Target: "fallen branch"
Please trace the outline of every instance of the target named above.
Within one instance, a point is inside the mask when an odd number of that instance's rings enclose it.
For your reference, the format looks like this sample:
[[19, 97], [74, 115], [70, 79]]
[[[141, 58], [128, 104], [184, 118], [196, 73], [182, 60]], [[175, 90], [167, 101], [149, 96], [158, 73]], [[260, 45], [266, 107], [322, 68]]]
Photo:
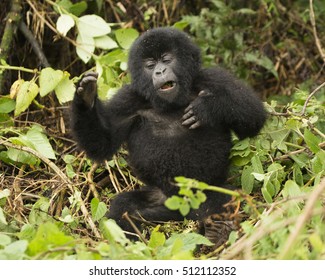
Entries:
[[319, 52], [322, 58], [324, 63], [325, 63], [325, 53], [322, 47], [319, 39], [317, 34], [316, 25], [315, 16], [313, 6], [313, 0], [311, 0], [309, 1], [310, 5], [310, 18], [313, 31], [313, 33], [316, 45]]

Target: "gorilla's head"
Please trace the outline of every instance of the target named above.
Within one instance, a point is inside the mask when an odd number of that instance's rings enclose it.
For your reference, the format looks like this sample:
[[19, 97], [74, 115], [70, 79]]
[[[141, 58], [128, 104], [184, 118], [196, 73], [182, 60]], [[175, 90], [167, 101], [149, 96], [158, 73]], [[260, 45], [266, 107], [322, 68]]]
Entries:
[[185, 33], [173, 28], [156, 28], [146, 32], [135, 41], [130, 51], [128, 65], [132, 80], [132, 83], [136, 90], [147, 99], [157, 108], [167, 109], [186, 105], [189, 101], [189, 97], [193, 79], [197, 74], [201, 66], [200, 53], [199, 49], [189, 38]]

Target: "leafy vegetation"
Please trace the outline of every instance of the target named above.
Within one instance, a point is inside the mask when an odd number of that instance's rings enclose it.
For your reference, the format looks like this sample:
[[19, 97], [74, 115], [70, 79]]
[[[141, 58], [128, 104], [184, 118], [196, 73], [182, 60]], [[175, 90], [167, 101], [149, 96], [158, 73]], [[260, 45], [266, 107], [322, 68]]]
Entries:
[[[177, 7], [166, 1], [164, 9], [160, 1], [136, 1], [128, 5], [136, 5], [143, 17], [133, 14], [132, 6], [122, 7], [110, 1], [113, 5], [99, 1], [46, 1], [42, 4], [29, 0], [22, 4], [23, 11], [33, 14], [34, 37], [43, 42], [43, 48], [52, 65], [39, 69], [34, 55], [26, 56], [26, 48], [18, 35], [15, 45], [18, 53], [0, 57], [0, 259], [190, 259], [194, 258], [249, 259], [325, 259], [324, 195], [325, 191], [325, 114], [324, 51], [319, 43], [324, 41], [324, 8], [321, 1], [296, 1], [291, 5], [277, 1], [252, 1], [248, 4], [237, 1], [210, 1], [206, 6], [199, 1], [196, 7]], [[178, 177], [179, 195], [167, 199], [166, 206], [185, 215], [192, 208], [197, 208], [205, 199], [204, 190], [223, 192], [233, 196], [232, 206], [224, 219], [233, 219], [240, 224], [239, 230], [231, 232], [227, 243], [217, 249], [204, 237], [197, 233], [197, 225], [190, 221], [145, 227], [141, 241], [130, 241], [115, 223], [104, 216], [115, 193], [141, 186], [126, 164], [127, 153], [122, 149], [111, 161], [99, 166], [78, 152], [69, 132], [68, 102], [72, 100], [78, 76], [93, 67], [100, 73], [99, 92], [101, 98], [107, 99], [130, 78], [126, 74], [128, 49], [142, 30], [158, 24], [187, 28], [202, 49], [204, 63], [208, 65], [221, 64], [251, 82], [264, 98], [269, 115], [267, 123], [258, 137], [240, 140], [234, 136], [229, 184], [239, 187], [231, 191], [186, 178]], [[0, 17], [4, 18], [11, 8], [5, 3], [0, 3]], [[0, 27], [4, 47], [5, 27]]]

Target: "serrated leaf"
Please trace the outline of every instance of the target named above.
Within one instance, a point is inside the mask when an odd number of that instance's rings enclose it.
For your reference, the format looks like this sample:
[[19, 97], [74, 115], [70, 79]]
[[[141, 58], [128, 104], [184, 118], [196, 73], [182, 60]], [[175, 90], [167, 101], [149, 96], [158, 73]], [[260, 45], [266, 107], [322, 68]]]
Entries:
[[135, 40], [139, 35], [138, 31], [132, 28], [128, 28], [126, 29], [117, 29], [115, 33], [116, 39], [120, 46], [124, 49], [129, 49]]
[[68, 102], [72, 100], [75, 92], [75, 86], [72, 80], [69, 79], [69, 74], [65, 72], [63, 77], [62, 79], [56, 87], [55, 89], [55, 93], [61, 105], [62, 104]]
[[56, 157], [52, 147], [46, 135], [42, 132], [42, 128], [41, 128], [37, 126], [33, 126], [26, 134], [27, 139], [33, 143], [34, 149], [44, 156], [50, 159], [56, 159]]
[[46, 67], [48, 68], [45, 68], [41, 71], [39, 79], [40, 89], [40, 94], [43, 98], [45, 96], [56, 88], [57, 85], [59, 84], [63, 77], [63, 71], [59, 70], [54, 70], [54, 69], [50, 67]]
[[85, 63], [86, 63], [90, 60], [95, 49], [95, 43], [93, 38], [87, 35], [83, 35], [79, 33], [76, 40], [77, 44], [76, 50], [77, 54], [81, 60]]
[[309, 149], [314, 153], [316, 153], [320, 151], [321, 150], [319, 146], [318, 146], [321, 142], [321, 140], [307, 129], [305, 129], [304, 134], [304, 139]]
[[39, 89], [37, 85], [34, 81], [25, 81], [21, 86], [19, 89], [17, 96], [16, 102], [16, 106], [14, 114], [16, 116], [25, 111], [30, 105], [37, 95]]
[[56, 23], [56, 27], [60, 34], [64, 36], [66, 36], [66, 35], [71, 28], [75, 25], [75, 23], [73, 19], [70, 15], [64, 14], [62, 14], [58, 19]]
[[96, 15], [86, 15], [81, 17], [80, 17], [77, 22], [77, 26], [80, 33], [85, 34], [87, 34], [87, 36], [94, 37], [99, 37], [110, 33], [111, 29], [107, 22], [102, 18]]
[[100, 37], [94, 38], [95, 44], [96, 47], [99, 48], [106, 50], [110, 50], [118, 47], [118, 45], [113, 39], [106, 35]]

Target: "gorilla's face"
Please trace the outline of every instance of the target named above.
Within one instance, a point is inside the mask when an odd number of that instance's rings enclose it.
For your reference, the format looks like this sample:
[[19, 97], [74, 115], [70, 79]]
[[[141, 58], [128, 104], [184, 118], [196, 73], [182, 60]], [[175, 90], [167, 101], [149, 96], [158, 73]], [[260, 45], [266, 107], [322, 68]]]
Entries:
[[197, 74], [200, 68], [200, 51], [189, 39], [185, 33], [171, 28], [160, 28], [148, 31], [138, 38], [131, 48], [129, 56], [129, 69], [132, 79], [132, 83], [136, 90], [140, 94], [150, 101], [155, 108], [166, 110], [187, 105], [189, 103], [193, 79]]
[[152, 79], [152, 83], [157, 96], [162, 99], [169, 103], [173, 103], [177, 101], [177, 97], [179, 94], [179, 83], [175, 71], [177, 65], [177, 61], [173, 54], [169, 53], [164, 53], [159, 59], [149, 58], [144, 61], [144, 70], [146, 74], [148, 80]]

